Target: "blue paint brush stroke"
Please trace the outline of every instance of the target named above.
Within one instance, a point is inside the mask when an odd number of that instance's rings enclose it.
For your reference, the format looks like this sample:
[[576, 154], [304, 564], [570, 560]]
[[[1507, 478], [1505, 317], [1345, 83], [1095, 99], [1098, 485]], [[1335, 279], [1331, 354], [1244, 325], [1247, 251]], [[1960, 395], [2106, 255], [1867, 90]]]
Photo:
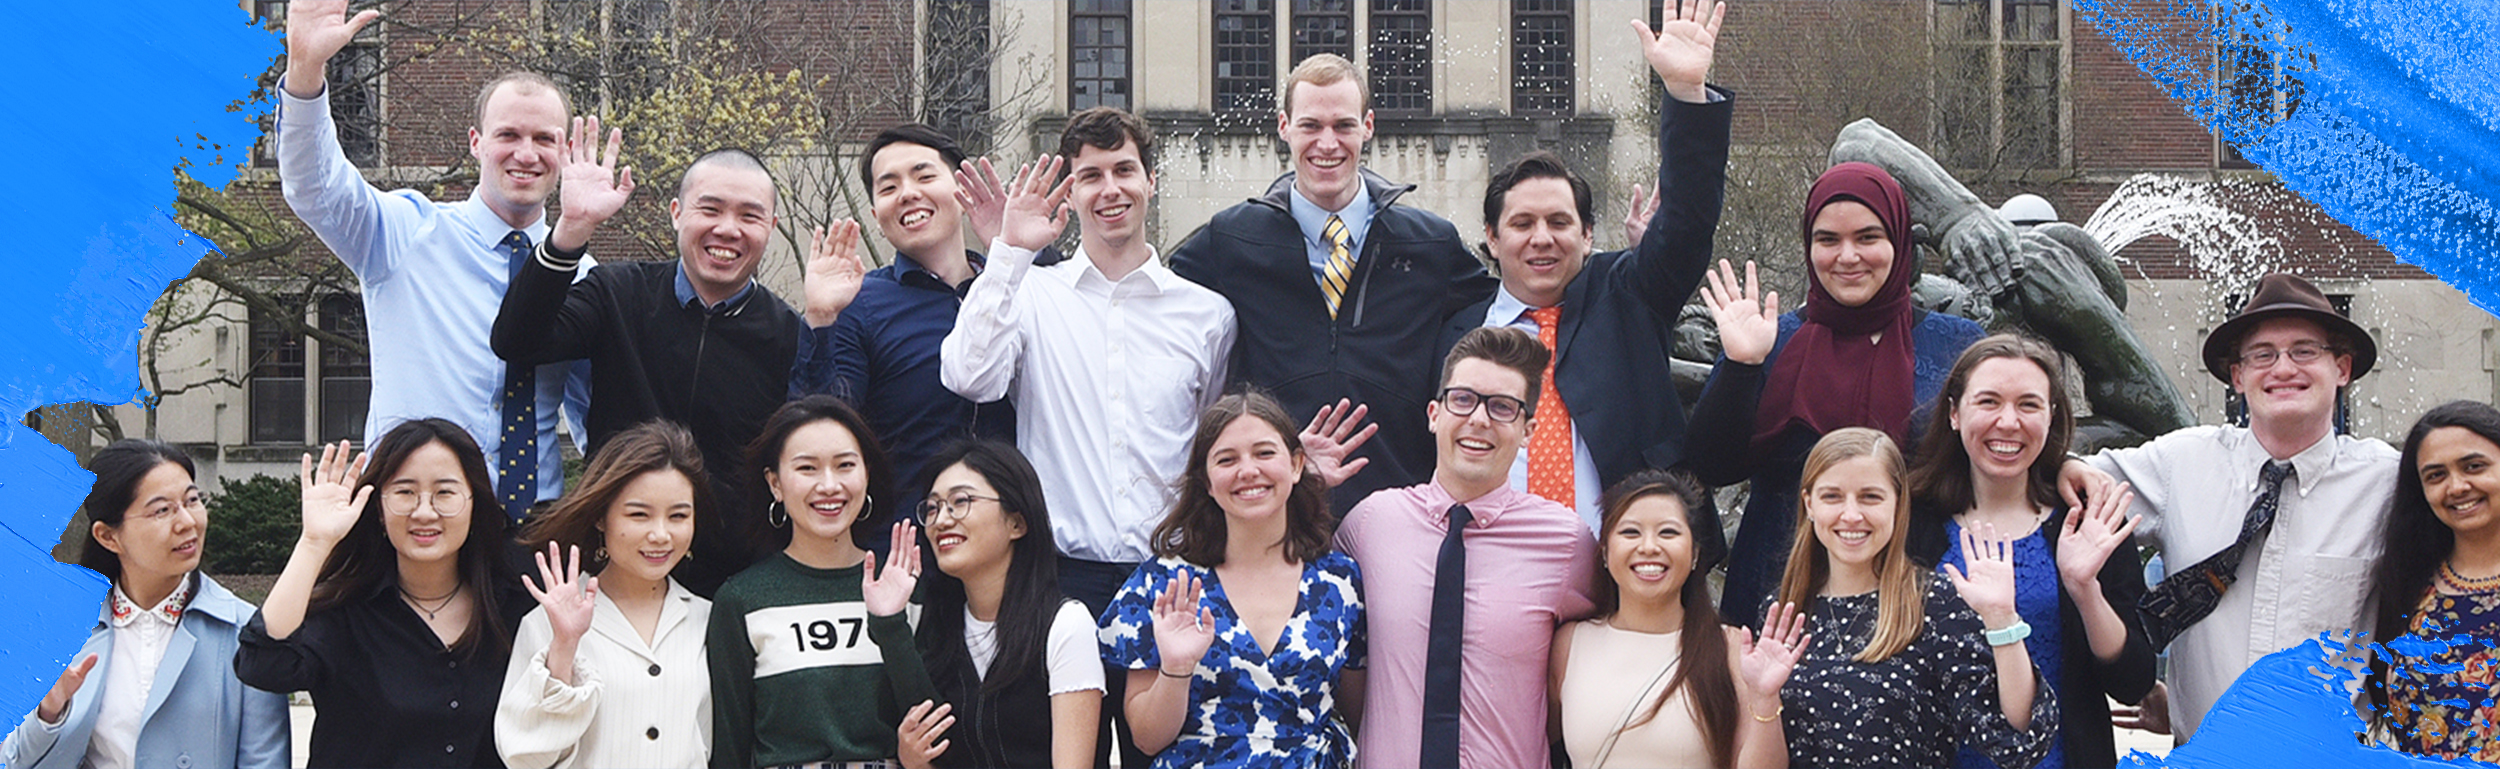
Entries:
[[221, 187], [235, 175], [224, 163], [241, 163], [258, 131], [247, 115], [227, 108], [246, 96], [279, 47], [275, 37], [249, 24], [235, 2], [167, 0], [147, 3], [12, 3], [6, 41], [0, 48], [0, 103], [16, 105], [0, 135], [13, 160], [0, 186], [0, 210], [12, 211], [5, 300], [0, 302], [0, 412], [9, 423], [0, 437], [0, 605], [8, 614], [0, 632], [0, 723], [11, 723], [33, 708], [86, 638], [100, 608], [105, 582], [93, 572], [53, 561], [49, 552], [93, 481], [70, 455], [15, 418], [42, 405], [78, 401], [127, 403], [139, 392], [135, 350], [145, 311], [171, 280], [187, 273], [206, 245], [172, 221], [172, 170], [187, 159], [194, 177]]
[[[2076, 15], [2098, 26], [2122, 52], [2186, 110], [2329, 215], [2378, 241], [2396, 256], [2456, 286], [2486, 312], [2500, 309], [2500, 156], [2500, 0], [2428, 3], [2384, 0], [2276, 0], [2217, 3], [2212, 0], [2074, 0]], [[2296, 97], [2297, 106], [2277, 121], [2267, 114], [2246, 114], [2213, 86], [2212, 51], [2219, 41], [2257, 47], [2283, 64], [2285, 90]]]
[[2264, 657], [2242, 674], [2217, 702], [2192, 740], [2159, 758], [2138, 750], [2120, 759], [2121, 767], [2192, 769], [2212, 767], [2271, 767], [2294, 766], [2345, 767], [2352, 769], [2420, 769], [2434, 767], [2486, 767], [2491, 765], [2464, 760], [2440, 761], [2359, 742], [2356, 737], [2364, 728], [2349, 695], [2356, 672], [2324, 663], [2345, 650], [2345, 644], [2322, 637]]

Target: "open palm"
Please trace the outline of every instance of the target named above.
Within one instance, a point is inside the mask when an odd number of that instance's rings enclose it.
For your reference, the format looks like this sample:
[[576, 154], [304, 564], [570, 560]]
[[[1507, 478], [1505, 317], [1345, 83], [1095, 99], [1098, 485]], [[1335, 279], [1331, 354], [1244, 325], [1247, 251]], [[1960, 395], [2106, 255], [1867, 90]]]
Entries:
[[1164, 591], [1156, 599], [1152, 609], [1154, 641], [1164, 670], [1171, 670], [1176, 663], [1192, 669], [1211, 647], [1214, 629], [1212, 620], [1202, 601], [1203, 587], [1195, 574], [1183, 570], [1174, 575]]
[[576, 116], [567, 137], [560, 176], [561, 188], [562, 220], [588, 224], [603, 222], [617, 213], [629, 198], [635, 186], [630, 167], [619, 170], [618, 164], [621, 153], [621, 129], [611, 129], [603, 153], [599, 146], [599, 119], [595, 116]]
[[1993, 629], [2010, 625], [2018, 616], [2015, 610], [2015, 576], [2011, 556], [2011, 542], [1999, 535], [1993, 523], [1983, 523], [1976, 527], [1965, 527], [1960, 534], [1964, 565], [1959, 569], [1948, 563], [1945, 573], [1967, 604]]
[[363, 471], [368, 456], [355, 456], [351, 462], [352, 450], [346, 440], [324, 447], [318, 462], [309, 454], [303, 455], [299, 477], [302, 509], [302, 536], [320, 542], [336, 544], [353, 528], [374, 489], [370, 485], [352, 490], [350, 486]]
[[805, 315], [810, 326], [819, 328], [831, 325], [856, 298], [863, 284], [866, 270], [858, 254], [862, 228], [855, 220], [844, 219], [835, 222], [829, 227], [819, 227], [813, 232], [804, 278]]
[[525, 587], [545, 610], [553, 633], [568, 646], [580, 639], [590, 626], [596, 605], [597, 577], [585, 578], [581, 573], [580, 562], [581, 554], [578, 545], [569, 548], [569, 560], [559, 555], [557, 542], [549, 541], [546, 552], [534, 554], [540, 582], [534, 585], [525, 574], [522, 579]]
[[1654, 33], [1644, 21], [1632, 22], [1640, 36], [1644, 57], [1659, 76], [1672, 90], [1681, 87], [1697, 90], [1705, 83], [1714, 58], [1714, 47], [1725, 13], [1726, 4], [1712, 0], [1682, 0], [1667, 7], [1673, 17], [1664, 19]]
[[1745, 628], [1727, 627], [1731, 648], [1738, 654], [1738, 680], [1747, 693], [1762, 701], [1775, 701], [1805, 650], [1810, 639], [1804, 632], [1805, 616], [1793, 603], [1775, 604], [1766, 615], [1761, 633], [1757, 635]]
[[1716, 269], [1706, 272], [1707, 284], [1701, 288], [1704, 300], [1718, 329], [1723, 354], [1731, 361], [1747, 364], [1759, 364], [1766, 360], [1776, 342], [1779, 309], [1777, 292], [1760, 292], [1756, 264], [1748, 260], [1741, 284], [1736, 280], [1733, 269], [1726, 260], [1720, 260]]
[[2114, 493], [2106, 493], [2092, 498], [2085, 508], [2069, 511], [2055, 557], [2061, 579], [2071, 585], [2085, 586], [2096, 585], [2099, 572], [2119, 545], [2132, 535], [2140, 519], [2125, 516], [2135, 495], [2126, 483], [2120, 483]]

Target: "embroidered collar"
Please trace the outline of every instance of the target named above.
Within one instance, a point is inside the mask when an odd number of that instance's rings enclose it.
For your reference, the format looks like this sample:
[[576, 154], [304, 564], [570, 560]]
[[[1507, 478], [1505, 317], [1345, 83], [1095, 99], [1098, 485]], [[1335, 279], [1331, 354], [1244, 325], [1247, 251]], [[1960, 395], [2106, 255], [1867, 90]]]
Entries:
[[126, 595], [117, 583], [112, 590], [111, 622], [117, 627], [126, 627], [143, 613], [154, 613], [168, 624], [179, 624], [181, 615], [188, 606], [194, 591], [194, 584], [192, 578], [187, 577], [178, 584], [176, 589], [151, 609], [142, 609]]

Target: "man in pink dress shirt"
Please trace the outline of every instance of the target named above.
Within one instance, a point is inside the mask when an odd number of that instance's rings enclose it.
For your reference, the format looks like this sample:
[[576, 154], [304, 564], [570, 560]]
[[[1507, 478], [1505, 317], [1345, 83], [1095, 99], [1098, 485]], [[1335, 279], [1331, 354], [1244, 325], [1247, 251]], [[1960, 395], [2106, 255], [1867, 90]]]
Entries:
[[1358, 761], [1369, 767], [1419, 767], [1437, 564], [1454, 505], [1464, 505], [1473, 518], [1464, 531], [1463, 632], [1460, 637], [1458, 764], [1471, 767], [1548, 767], [1546, 665], [1555, 626], [1591, 614], [1590, 587], [1596, 556], [1592, 532], [1572, 509], [1508, 487], [1509, 469], [1533, 423], [1531, 411], [1548, 353], [1535, 337], [1511, 328], [1479, 328], [1464, 335], [1445, 360], [1439, 395], [1426, 408], [1438, 455], [1430, 483], [1376, 492], [1354, 507], [1338, 529], [1336, 545], [1359, 562], [1365, 587], [1370, 645], [1368, 687]]

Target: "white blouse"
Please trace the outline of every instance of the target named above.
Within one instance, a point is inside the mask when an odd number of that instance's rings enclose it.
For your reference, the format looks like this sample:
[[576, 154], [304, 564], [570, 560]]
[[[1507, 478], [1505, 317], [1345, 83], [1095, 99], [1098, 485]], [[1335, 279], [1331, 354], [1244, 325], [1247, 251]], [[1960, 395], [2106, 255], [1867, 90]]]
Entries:
[[[1045, 662], [1049, 678], [1048, 694], [1053, 696], [1076, 691], [1106, 691], [1106, 682], [1094, 619], [1080, 602], [1066, 601], [1061, 605], [1047, 634]], [[977, 620], [967, 606], [964, 612], [966, 648], [978, 674], [985, 679], [989, 668], [997, 656], [996, 623]]]
[[646, 644], [605, 592], [597, 596], [591, 626], [580, 641], [574, 663], [578, 685], [568, 685], [551, 677], [544, 657], [554, 635], [544, 607], [536, 608], [521, 621], [495, 719], [496, 744], [504, 762], [515, 769], [622, 766], [701, 767], [708, 765], [712, 718], [711, 690], [705, 641], [711, 604], [670, 579], [654, 636], [656, 643]]

